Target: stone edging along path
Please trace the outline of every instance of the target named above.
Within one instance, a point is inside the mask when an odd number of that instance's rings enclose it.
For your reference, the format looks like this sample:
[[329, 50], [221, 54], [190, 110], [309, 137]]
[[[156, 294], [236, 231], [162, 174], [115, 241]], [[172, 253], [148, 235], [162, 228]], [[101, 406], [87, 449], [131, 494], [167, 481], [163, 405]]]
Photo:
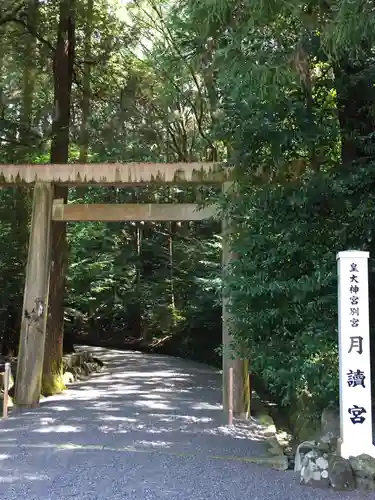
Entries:
[[63, 360], [64, 373], [63, 377], [65, 385], [81, 380], [86, 380], [91, 373], [100, 371], [104, 364], [101, 360], [93, 356], [91, 352], [84, 350], [64, 355]]
[[269, 447], [267, 452], [272, 456], [269, 460], [269, 465], [279, 470], [287, 470], [289, 468], [288, 458], [285, 454], [282, 445], [279, 441], [277, 429], [273, 418], [255, 391], [252, 391], [252, 406], [255, 417], [261, 426], [265, 427], [264, 435], [267, 441]]
[[[88, 351], [82, 350], [73, 353], [67, 354], [63, 356], [63, 381], [66, 386], [70, 384], [88, 379], [91, 374], [100, 371], [104, 365], [102, 361], [94, 356]], [[12, 390], [17, 369], [17, 358], [9, 359], [0, 362], [0, 384], [1, 388], [0, 397], [1, 402], [3, 399], [3, 375], [5, 362], [10, 362], [11, 366], [11, 377], [9, 389], [12, 395]], [[8, 408], [9, 412], [12, 412], [13, 406], [13, 400], [10, 394], [8, 402]], [[41, 396], [41, 401], [49, 397], [47, 396]], [[2, 416], [2, 403], [0, 406], [0, 416]]]

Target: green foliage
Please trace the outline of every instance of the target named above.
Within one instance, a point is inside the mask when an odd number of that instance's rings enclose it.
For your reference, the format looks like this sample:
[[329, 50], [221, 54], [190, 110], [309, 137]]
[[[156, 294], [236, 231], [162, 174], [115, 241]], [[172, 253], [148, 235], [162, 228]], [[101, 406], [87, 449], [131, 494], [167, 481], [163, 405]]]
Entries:
[[0, 280], [1, 284], [0, 291], [0, 349], [10, 350], [14, 352], [17, 348], [17, 343], [19, 332], [19, 327], [22, 311], [24, 276], [27, 254], [27, 241], [28, 237], [27, 222], [30, 211], [30, 201], [25, 190], [9, 188], [0, 190], [0, 232], [1, 236], [0, 257]]
[[[70, 264], [68, 280], [68, 328], [76, 334], [83, 331], [92, 341], [103, 342], [109, 341], [119, 346], [127, 343], [129, 337], [142, 338], [150, 343], [168, 338], [170, 347], [166, 347], [170, 353], [216, 362], [215, 349], [221, 340], [220, 307], [218, 292], [220, 288], [220, 242], [214, 234], [216, 223], [184, 223], [179, 225], [167, 223], [120, 223], [78, 223], [71, 225], [69, 234], [70, 248]], [[105, 189], [89, 189], [85, 195], [85, 202], [104, 202], [107, 194]], [[134, 196], [133, 190], [116, 190], [112, 193], [118, 203], [128, 203]], [[156, 196], [173, 202], [175, 196], [180, 196], [179, 190], [158, 189]], [[148, 201], [150, 195], [155, 196], [155, 189], [145, 190], [137, 194], [139, 201]], [[194, 191], [185, 195], [194, 198]]]
[[[83, 157], [92, 162], [186, 161], [207, 159], [211, 146], [211, 120], [208, 110], [205, 87], [199, 77], [200, 65], [198, 60], [188, 67], [181, 56], [181, 43], [166, 17], [168, 10], [150, 2], [125, 5], [115, 0], [87, 0], [75, 3], [76, 47], [70, 128], [69, 161], [78, 162]], [[149, 343], [168, 338], [171, 352], [216, 361], [215, 349], [221, 340], [220, 309], [218, 298], [220, 267], [220, 246], [215, 235], [220, 229], [215, 222], [206, 224], [189, 224], [77, 223], [69, 226], [70, 261], [67, 284], [66, 331], [81, 338], [125, 344], [128, 337], [142, 338]], [[21, 2], [16, 10], [9, 1], [5, 7], [6, 18], [0, 15], [0, 34], [3, 42], [0, 48], [0, 161], [4, 163], [48, 163], [54, 102], [53, 63], [59, 7], [59, 2], [47, 0], [43, 2]], [[1, 331], [6, 332], [3, 349], [17, 346], [20, 320], [27, 246], [29, 207], [21, 189], [0, 191], [0, 205], [3, 215], [0, 225], [1, 245], [2, 308], [0, 312]], [[208, 190], [151, 189], [147, 187], [143, 190], [100, 189], [70, 190], [70, 202], [105, 203], [191, 201], [208, 196]], [[152, 47], [148, 42], [155, 33], [159, 34]]]
[[[374, 17], [372, 3], [364, 1], [335, 0], [331, 2], [261, 1], [142, 0], [120, 4], [111, 0], [98, 0], [76, 4], [77, 42], [70, 133], [70, 161], [113, 162], [145, 161], [158, 162], [229, 160], [237, 166], [236, 192], [230, 198], [220, 197], [214, 189], [83, 189], [71, 190], [70, 201], [87, 203], [168, 202], [204, 202], [217, 196], [224, 216], [233, 219], [232, 240], [238, 259], [229, 267], [225, 291], [231, 298], [234, 336], [240, 349], [248, 348], [251, 367], [281, 404], [295, 406], [300, 400], [317, 410], [337, 398], [337, 305], [335, 252], [349, 248], [372, 249], [375, 167], [374, 111], [375, 107]], [[218, 362], [215, 349], [220, 342], [220, 227], [215, 221], [202, 224], [132, 223], [80, 223], [68, 227], [71, 251], [68, 281], [67, 331], [121, 344], [130, 336], [155, 344], [161, 340], [167, 352]], [[58, 2], [46, 1], [27, 14], [35, 29], [30, 31], [18, 16], [25, 6], [6, 2], [0, 28], [3, 43], [0, 49], [0, 162], [48, 162], [54, 94], [52, 74]], [[28, 200], [19, 190], [0, 192], [3, 215], [0, 225], [2, 294], [1, 327], [6, 331], [20, 323], [12, 307], [20, 311], [27, 230]], [[375, 297], [374, 269], [370, 265], [370, 304]]]
[[[338, 394], [337, 309], [337, 283], [335, 254], [344, 249], [375, 250], [372, 238], [375, 228], [374, 206], [375, 163], [366, 169], [345, 175], [338, 170], [303, 176], [296, 183], [264, 185], [257, 187], [248, 182], [239, 182], [237, 201], [232, 204], [231, 211], [236, 227], [232, 242], [239, 258], [232, 263], [228, 280], [228, 291], [232, 298], [231, 306], [235, 319], [235, 331], [248, 348], [254, 372], [260, 374], [279, 402], [283, 404], [295, 404], [301, 396], [308, 395], [317, 407], [323, 408], [330, 401], [337, 402]], [[373, 293], [375, 264], [370, 269], [371, 292]]]
[[349, 248], [372, 249], [374, 157], [373, 125], [375, 104], [372, 81], [374, 39], [368, 12], [371, 4], [358, 2], [351, 10], [348, 2], [339, 0], [332, 3], [265, 2], [252, 0], [240, 5], [227, 0], [216, 2], [191, 1], [178, 3], [190, 24], [197, 26], [202, 40], [214, 37], [218, 92], [220, 96], [222, 119], [215, 127], [216, 136], [230, 146], [232, 160], [236, 164], [238, 177], [235, 194], [222, 202], [222, 213], [233, 220], [233, 243], [238, 259], [230, 266], [225, 293], [232, 299], [233, 331], [239, 349], [248, 348], [251, 367], [280, 404], [296, 407], [298, 401], [309, 401], [310, 410], [319, 410], [330, 401], [338, 401], [337, 350], [337, 290], [335, 252]]

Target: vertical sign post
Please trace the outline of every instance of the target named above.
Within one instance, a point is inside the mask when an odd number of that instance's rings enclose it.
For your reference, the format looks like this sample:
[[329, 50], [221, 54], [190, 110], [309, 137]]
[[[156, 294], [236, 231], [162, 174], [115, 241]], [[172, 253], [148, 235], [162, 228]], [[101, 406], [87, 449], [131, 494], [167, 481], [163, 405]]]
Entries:
[[8, 410], [9, 394], [8, 396], [10, 381], [10, 363], [5, 363], [5, 369], [3, 381], [4, 386], [3, 403], [3, 417], [5, 420], [8, 416]]
[[368, 287], [368, 264], [369, 252], [357, 251], [345, 251], [337, 253], [338, 271], [339, 357], [340, 407], [340, 420], [341, 436], [339, 444], [340, 448], [340, 453], [343, 458], [365, 454], [375, 457], [375, 448], [372, 443], [371, 375], [370, 368], [369, 308]]
[[233, 424], [233, 367], [229, 367], [228, 382], [228, 425], [232, 426]]

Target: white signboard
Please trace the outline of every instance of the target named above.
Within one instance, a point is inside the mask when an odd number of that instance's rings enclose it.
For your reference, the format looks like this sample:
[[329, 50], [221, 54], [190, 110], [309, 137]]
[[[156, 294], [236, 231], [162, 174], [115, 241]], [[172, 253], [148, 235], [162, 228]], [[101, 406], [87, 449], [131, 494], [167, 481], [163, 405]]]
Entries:
[[337, 253], [338, 270], [339, 348], [340, 396], [340, 424], [341, 428], [340, 451], [342, 457], [347, 458], [365, 453], [375, 457], [375, 448], [372, 443], [371, 375], [370, 368], [369, 310], [368, 285], [368, 263], [369, 253], [360, 251], [346, 251]]

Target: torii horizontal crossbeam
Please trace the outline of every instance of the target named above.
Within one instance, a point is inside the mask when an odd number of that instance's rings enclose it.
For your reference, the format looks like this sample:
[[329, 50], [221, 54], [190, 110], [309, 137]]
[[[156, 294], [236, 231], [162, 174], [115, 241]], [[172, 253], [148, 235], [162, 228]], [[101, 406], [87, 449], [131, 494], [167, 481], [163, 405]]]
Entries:
[[171, 164], [161, 163], [131, 163], [121, 164], [117, 163], [85, 164], [5, 165], [0, 165], [0, 186], [19, 184], [31, 184], [38, 181], [70, 186], [95, 184], [102, 185], [123, 186], [156, 183], [187, 183], [220, 184], [229, 179], [231, 172], [231, 168], [225, 167], [218, 163], [203, 163], [175, 163]]
[[63, 200], [55, 200], [53, 207], [53, 215], [52, 219], [55, 221], [152, 221], [200, 221], [214, 216], [216, 212], [216, 206], [205, 207], [201, 209], [195, 204], [171, 204], [71, 204], [63, 204]]

